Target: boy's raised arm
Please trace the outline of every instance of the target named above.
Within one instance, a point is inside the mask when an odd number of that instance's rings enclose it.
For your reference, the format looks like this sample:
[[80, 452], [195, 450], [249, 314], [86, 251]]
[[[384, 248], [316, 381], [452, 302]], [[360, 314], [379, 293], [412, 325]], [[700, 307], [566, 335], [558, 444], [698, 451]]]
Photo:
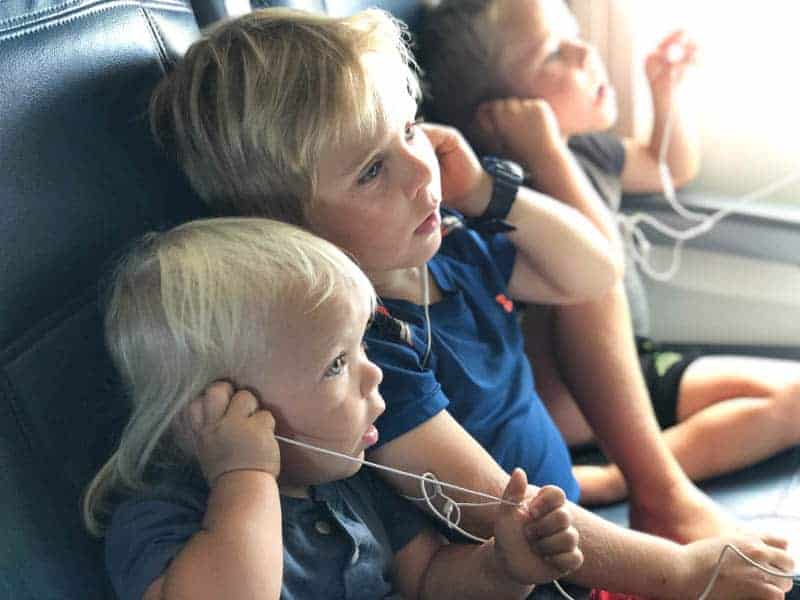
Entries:
[[[516, 300], [553, 303], [574, 303], [594, 298], [609, 289], [622, 276], [622, 262], [606, 237], [588, 220], [576, 210], [550, 197], [521, 187], [507, 219], [517, 230], [508, 235], [517, 248], [518, 254], [508, 288]], [[483, 170], [469, 147], [455, 129], [426, 124], [425, 129], [440, 159], [444, 202], [467, 216], [479, 216], [485, 211], [491, 196], [491, 179]], [[468, 181], [460, 189], [453, 180]]]
[[665, 38], [646, 58], [645, 69], [650, 87], [653, 110], [653, 127], [649, 140], [644, 142], [629, 138], [623, 141], [626, 151], [626, 161], [622, 176], [623, 191], [635, 193], [650, 193], [664, 190], [658, 165], [665, 136], [669, 135], [665, 159], [671, 175], [672, 183], [675, 187], [680, 187], [690, 182], [698, 173], [700, 166], [700, 146], [697, 132], [688, 119], [678, 99], [679, 88], [686, 70], [695, 61], [696, 45], [681, 31], [676, 31]]

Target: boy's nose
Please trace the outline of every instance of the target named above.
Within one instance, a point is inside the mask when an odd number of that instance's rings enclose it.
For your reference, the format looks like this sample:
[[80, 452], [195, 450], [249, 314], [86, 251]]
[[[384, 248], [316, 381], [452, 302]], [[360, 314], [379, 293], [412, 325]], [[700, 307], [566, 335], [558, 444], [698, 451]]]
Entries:
[[[409, 192], [411, 197], [416, 197], [420, 190], [429, 185], [433, 178], [433, 170], [426, 159], [425, 152], [422, 152], [419, 144], [425, 144], [430, 147], [430, 144], [425, 133], [420, 128], [415, 135], [420, 136], [425, 136], [425, 140], [418, 142], [417, 148], [409, 147], [406, 151], [406, 174]], [[431, 154], [435, 156], [432, 146], [430, 149]]]
[[362, 393], [366, 396], [370, 394], [382, 381], [383, 377], [383, 373], [380, 367], [370, 360], [366, 360], [364, 368], [363, 379], [364, 383]]
[[590, 50], [587, 44], [579, 40], [576, 40], [565, 43], [566, 47], [566, 51], [571, 61], [577, 66], [582, 68], [585, 66]]

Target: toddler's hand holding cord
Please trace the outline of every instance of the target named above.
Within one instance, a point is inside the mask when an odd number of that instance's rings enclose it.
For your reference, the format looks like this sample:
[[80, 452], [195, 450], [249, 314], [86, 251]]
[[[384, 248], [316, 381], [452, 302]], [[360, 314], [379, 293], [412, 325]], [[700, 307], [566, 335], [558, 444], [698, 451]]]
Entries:
[[526, 499], [527, 479], [523, 469], [515, 469], [504, 493], [503, 499], [518, 505], [502, 504], [495, 527], [495, 548], [499, 561], [509, 578], [522, 584], [538, 584], [550, 582], [580, 567], [583, 562], [583, 555], [578, 545], [579, 537], [572, 520], [563, 491], [555, 486], [543, 486], [534, 497]]

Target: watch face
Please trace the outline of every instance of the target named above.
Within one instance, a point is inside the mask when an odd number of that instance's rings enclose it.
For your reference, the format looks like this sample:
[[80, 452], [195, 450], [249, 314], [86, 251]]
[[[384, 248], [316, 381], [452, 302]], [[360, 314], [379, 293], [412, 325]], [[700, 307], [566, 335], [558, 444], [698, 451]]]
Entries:
[[483, 159], [484, 167], [490, 174], [508, 179], [520, 184], [524, 181], [524, 170], [520, 165], [513, 161], [490, 156]]

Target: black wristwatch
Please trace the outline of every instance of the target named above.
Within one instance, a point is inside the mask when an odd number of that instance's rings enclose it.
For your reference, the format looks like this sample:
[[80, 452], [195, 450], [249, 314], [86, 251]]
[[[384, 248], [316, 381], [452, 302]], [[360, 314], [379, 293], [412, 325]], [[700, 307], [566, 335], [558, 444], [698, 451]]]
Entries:
[[523, 184], [525, 177], [521, 166], [512, 161], [491, 156], [485, 156], [482, 161], [483, 167], [493, 178], [492, 194], [488, 206], [480, 216], [466, 219], [467, 224], [472, 228], [485, 233], [496, 233], [514, 231], [515, 227], [505, 221], [516, 198], [519, 188]]

